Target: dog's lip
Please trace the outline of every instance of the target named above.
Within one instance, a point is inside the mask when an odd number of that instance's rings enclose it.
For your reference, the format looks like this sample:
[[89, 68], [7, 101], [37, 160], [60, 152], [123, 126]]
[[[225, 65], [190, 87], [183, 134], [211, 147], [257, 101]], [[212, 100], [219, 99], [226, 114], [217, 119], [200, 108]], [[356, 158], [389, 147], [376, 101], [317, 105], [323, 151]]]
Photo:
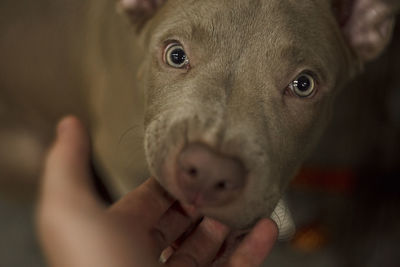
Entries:
[[201, 212], [200, 213], [199, 208], [194, 205], [188, 204], [181, 202], [180, 203], [181, 207], [182, 207], [186, 214], [193, 218], [193, 217], [197, 217], [200, 216]]

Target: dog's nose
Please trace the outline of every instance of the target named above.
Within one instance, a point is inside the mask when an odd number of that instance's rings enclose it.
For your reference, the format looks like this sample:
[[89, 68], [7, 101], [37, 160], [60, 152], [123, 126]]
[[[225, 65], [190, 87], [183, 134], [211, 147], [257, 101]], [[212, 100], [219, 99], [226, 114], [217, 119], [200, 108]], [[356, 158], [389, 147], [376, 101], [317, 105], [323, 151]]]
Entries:
[[183, 197], [182, 201], [197, 206], [212, 206], [224, 204], [232, 200], [238, 195], [245, 184], [246, 176], [246, 172], [244, 166], [239, 160], [216, 153], [212, 149], [205, 145], [198, 143], [194, 143], [186, 146], [181, 152], [178, 158], [177, 181]]

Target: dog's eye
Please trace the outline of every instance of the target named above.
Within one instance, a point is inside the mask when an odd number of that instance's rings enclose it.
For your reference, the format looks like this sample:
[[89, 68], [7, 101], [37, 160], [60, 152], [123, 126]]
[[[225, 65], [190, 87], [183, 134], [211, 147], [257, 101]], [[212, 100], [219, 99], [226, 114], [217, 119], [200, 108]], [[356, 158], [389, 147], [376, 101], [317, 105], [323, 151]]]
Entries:
[[289, 84], [290, 89], [296, 96], [301, 97], [308, 97], [312, 96], [315, 90], [315, 81], [313, 77], [311, 75], [302, 73], [304, 74], [299, 75], [296, 79]]
[[176, 68], [184, 68], [188, 66], [189, 62], [189, 61], [182, 45], [178, 43], [171, 43], [166, 47], [164, 55], [164, 61], [170, 66]]

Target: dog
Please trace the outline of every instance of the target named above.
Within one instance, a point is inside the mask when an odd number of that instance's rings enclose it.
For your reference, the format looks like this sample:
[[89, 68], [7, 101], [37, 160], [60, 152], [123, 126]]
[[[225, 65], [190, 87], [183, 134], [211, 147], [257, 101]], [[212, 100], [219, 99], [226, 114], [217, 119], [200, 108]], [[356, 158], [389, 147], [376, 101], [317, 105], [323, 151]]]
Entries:
[[[81, 116], [88, 126], [92, 138], [95, 166], [105, 178], [106, 185], [114, 195], [121, 195], [135, 187], [152, 174], [164, 188], [187, 208], [195, 208], [202, 214], [216, 219], [235, 229], [248, 229], [261, 218], [270, 217], [290, 181], [316, 145], [328, 123], [335, 98], [348, 82], [361, 72], [363, 65], [377, 58], [390, 42], [396, 13], [400, 8], [399, 0], [308, 0], [300, 1], [284, 0], [119, 0], [90, 0], [82, 2], [55, 3], [61, 12], [54, 21], [53, 14], [36, 26], [42, 30], [41, 34], [27, 37], [25, 28], [3, 22], [3, 27], [9, 30], [2, 36], [3, 58], [0, 98], [3, 106], [14, 110], [3, 114], [12, 124], [14, 131], [3, 131], [4, 141], [11, 136], [25, 136], [27, 125], [16, 125], [14, 121], [39, 122], [30, 124], [28, 142], [35, 144], [37, 156], [42, 154], [41, 146], [49, 140], [54, 122], [63, 114], [72, 112]], [[37, 40], [26, 51], [36, 56], [27, 56], [24, 49], [10, 49], [27, 45], [22, 41], [27, 38]], [[22, 146], [18, 160], [25, 159]], [[0, 160], [8, 157], [3, 150]]]

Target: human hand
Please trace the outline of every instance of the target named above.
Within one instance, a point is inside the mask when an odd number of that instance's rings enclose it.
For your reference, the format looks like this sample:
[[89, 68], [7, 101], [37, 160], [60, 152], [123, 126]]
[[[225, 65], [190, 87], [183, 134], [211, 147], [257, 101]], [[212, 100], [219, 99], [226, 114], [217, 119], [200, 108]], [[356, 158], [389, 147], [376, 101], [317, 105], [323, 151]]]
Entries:
[[[179, 244], [174, 242], [193, 225], [194, 221], [180, 209], [179, 204], [168, 195], [155, 180], [151, 178], [110, 207], [106, 206], [97, 196], [92, 182], [89, 164], [89, 139], [81, 123], [75, 117], [69, 117], [61, 121], [58, 127], [56, 140], [48, 154], [42, 181], [37, 215], [39, 238], [49, 265], [55, 267], [69, 266], [80, 267], [102, 266], [125, 267], [145, 267], [168, 266], [172, 267], [211, 266], [229, 232], [228, 227], [209, 218], [204, 218], [189, 235]], [[252, 230], [223, 265], [228, 267], [243, 266], [259, 266], [272, 247], [277, 237], [277, 228], [271, 220], [263, 218]], [[160, 253], [174, 243], [175, 251], [165, 264], [159, 263]]]

